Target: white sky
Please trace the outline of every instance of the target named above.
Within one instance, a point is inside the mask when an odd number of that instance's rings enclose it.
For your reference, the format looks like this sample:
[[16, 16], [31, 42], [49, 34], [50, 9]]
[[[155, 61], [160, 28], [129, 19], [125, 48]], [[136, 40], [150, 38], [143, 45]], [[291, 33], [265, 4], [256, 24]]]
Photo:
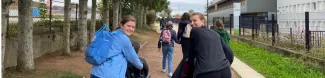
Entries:
[[[193, 11], [204, 13], [205, 10], [206, 12], [205, 6], [206, 8], [207, 1], [214, 1], [212, 0], [168, 0], [170, 1], [170, 5], [169, 6], [172, 10], [172, 15], [179, 14], [184, 14], [182, 13], [187, 12], [191, 9], [195, 10]], [[64, 0], [52, 0], [54, 1], [53, 4], [53, 5], [58, 6], [64, 6]], [[71, 0], [71, 3], [79, 3], [79, 0]], [[88, 5], [90, 8], [92, 1], [92, 0], [88, 0]], [[40, 1], [38, 0], [32, 0], [35, 1]], [[46, 3], [47, 0], [45, 0]], [[98, 1], [100, 0], [96, 0]], [[63, 3], [60, 3], [61, 2]]]

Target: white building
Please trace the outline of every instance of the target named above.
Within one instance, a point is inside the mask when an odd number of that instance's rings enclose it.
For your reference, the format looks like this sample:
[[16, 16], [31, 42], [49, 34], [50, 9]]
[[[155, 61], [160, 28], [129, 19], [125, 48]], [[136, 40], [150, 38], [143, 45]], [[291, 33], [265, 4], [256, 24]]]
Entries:
[[279, 29], [280, 33], [290, 34], [290, 28], [292, 28], [292, 33], [294, 34], [298, 34], [302, 33], [303, 34], [305, 30], [305, 12], [310, 12], [309, 15], [309, 26], [310, 31], [325, 31], [325, 0], [277, 0], [277, 13]]

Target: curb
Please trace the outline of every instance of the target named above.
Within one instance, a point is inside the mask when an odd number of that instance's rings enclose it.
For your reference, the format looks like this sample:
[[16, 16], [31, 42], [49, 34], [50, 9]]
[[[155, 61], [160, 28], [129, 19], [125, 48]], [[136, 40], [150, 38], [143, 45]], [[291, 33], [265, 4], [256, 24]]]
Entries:
[[141, 45], [139, 50], [140, 50], [149, 42], [147, 41], [142, 45]]
[[231, 66], [236, 73], [242, 78], [265, 78], [265, 77], [256, 71], [252, 68], [250, 67], [246, 64], [238, 59], [239, 58], [234, 57], [234, 61], [232, 65]]

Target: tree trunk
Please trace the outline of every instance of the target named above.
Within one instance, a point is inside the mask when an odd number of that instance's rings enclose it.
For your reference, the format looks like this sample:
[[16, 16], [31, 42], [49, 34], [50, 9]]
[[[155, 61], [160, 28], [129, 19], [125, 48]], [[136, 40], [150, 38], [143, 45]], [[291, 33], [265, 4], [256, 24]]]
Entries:
[[122, 17], [122, 13], [123, 15], [122, 10], [122, 4], [123, 6], [122, 2], [125, 0], [121, 0], [123, 1], [120, 1], [119, 11], [118, 20], [119, 18], [118, 24], [120, 24]]
[[92, 37], [95, 32], [96, 22], [96, 8], [97, 8], [96, 4], [96, 0], [92, 0], [92, 5], [91, 18], [91, 24], [89, 36], [88, 39], [89, 37], [89, 42], [90, 42]]
[[[103, 19], [101, 20], [103, 20], [103, 24], [105, 24], [109, 25], [109, 0], [103, 0], [103, 11], [104, 11], [103, 15]], [[109, 28], [108, 27], [108, 29], [109, 29]]]
[[139, 24], [142, 28], [144, 25], [143, 24], [144, 12], [144, 6], [142, 4], [140, 7], [140, 18], [138, 19], [141, 19], [137, 21], [139, 21]]
[[82, 51], [84, 51], [87, 44], [87, 4], [88, 0], [79, 0], [79, 23], [78, 21], [80, 28], [79, 26], [77, 45], [77, 50]]
[[1, 1], [2, 5], [2, 16], [1, 14], [2, 18], [2, 24], [1, 28], [2, 28], [1, 36], [2, 34], [1, 39], [2, 43], [1, 45], [1, 49], [2, 55], [1, 53], [2, 59], [1, 57], [2, 62], [1, 65], [3, 66], [2, 69], [2, 73], [5, 73], [4, 68], [5, 70], [4, 64], [5, 66], [4, 61], [5, 61], [4, 59], [5, 53], [6, 35], [7, 29], [9, 17], [9, 5], [11, 4], [11, 0], [3, 0]]
[[119, 10], [120, 0], [113, 0], [113, 6], [114, 4], [113, 9], [113, 30], [118, 27], [118, 20]]
[[[136, 9], [136, 13], [135, 11], [136, 15], [137, 22], [136, 20], [137, 26], [137, 27], [141, 28], [143, 26], [139, 24], [141, 24], [141, 22], [141, 6], [140, 5], [136, 5]], [[137, 11], [138, 10], [140, 10], [140, 11]]]
[[64, 36], [63, 46], [64, 50], [63, 48], [64, 51], [62, 55], [66, 56], [70, 56], [71, 55], [70, 46], [70, 24], [71, 10], [70, 6], [71, 0], [65, 0], [64, 3], [64, 23], [63, 30], [64, 34], [63, 38]]
[[144, 26], [147, 26], [147, 19], [146, 21], [147, 17], [147, 11], [148, 13], [147, 9], [149, 8], [145, 7], [144, 10], [144, 16], [143, 20], [145, 20], [143, 22]]
[[24, 71], [33, 70], [34, 68], [33, 48], [33, 26], [32, 21], [33, 23], [32, 14], [32, 0], [18, 0], [18, 20], [19, 18], [18, 37], [19, 40], [18, 45], [18, 51], [17, 66], [17, 70], [20, 71]]

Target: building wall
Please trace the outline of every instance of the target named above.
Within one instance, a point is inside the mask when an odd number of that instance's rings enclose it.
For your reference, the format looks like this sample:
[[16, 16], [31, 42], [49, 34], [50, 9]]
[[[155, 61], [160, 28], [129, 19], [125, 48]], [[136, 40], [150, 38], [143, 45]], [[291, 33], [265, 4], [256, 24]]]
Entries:
[[277, 2], [278, 18], [278, 22], [279, 28], [281, 32], [286, 34], [290, 33], [290, 28], [292, 28], [292, 33], [294, 34], [299, 33], [303, 33], [303, 32], [305, 29], [305, 12], [310, 12], [309, 15], [309, 20], [310, 18], [309, 25], [311, 27], [309, 27], [311, 31], [325, 31], [325, 0], [278, 0]]
[[247, 0], [247, 11], [250, 12], [276, 12], [276, 7], [277, 6], [276, 2], [277, 4], [276, 0]]
[[[37, 35], [33, 37], [33, 50], [34, 58], [37, 58], [47, 53], [49, 53], [57, 51], [62, 49], [64, 37], [63, 39], [63, 34], [62, 32], [60, 33], [54, 33], [54, 35], [49, 34], [47, 35]], [[17, 57], [18, 53], [17, 53], [19, 48], [18, 47], [18, 39], [15, 39], [11, 38], [6, 40], [6, 51], [4, 59], [4, 66], [5, 68], [15, 66], [17, 65]], [[72, 33], [70, 39], [70, 44], [71, 46], [75, 46], [76, 44], [76, 33]]]

